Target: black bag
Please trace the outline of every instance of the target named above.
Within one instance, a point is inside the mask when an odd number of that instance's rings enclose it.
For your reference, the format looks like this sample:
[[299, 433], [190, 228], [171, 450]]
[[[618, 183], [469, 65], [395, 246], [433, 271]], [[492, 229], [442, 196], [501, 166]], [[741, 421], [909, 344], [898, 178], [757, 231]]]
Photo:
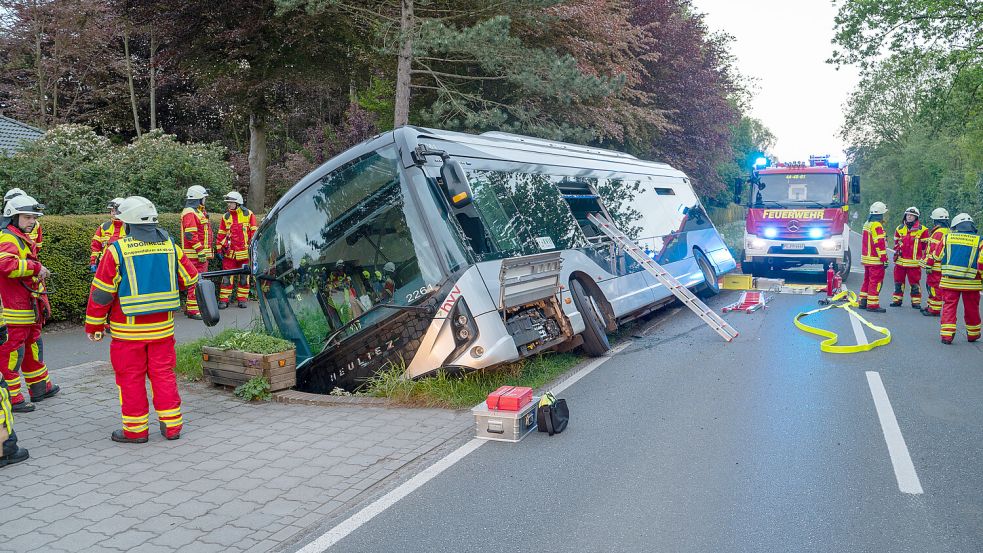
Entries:
[[551, 393], [547, 392], [541, 400], [537, 409], [537, 424], [540, 432], [547, 432], [551, 436], [562, 431], [566, 428], [569, 421], [569, 410], [565, 399], [556, 399]]

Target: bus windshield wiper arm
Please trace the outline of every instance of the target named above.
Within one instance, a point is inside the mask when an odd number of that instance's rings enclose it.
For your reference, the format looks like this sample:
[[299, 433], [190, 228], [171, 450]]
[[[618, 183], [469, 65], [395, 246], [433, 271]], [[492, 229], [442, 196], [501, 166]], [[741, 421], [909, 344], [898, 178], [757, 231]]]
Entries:
[[353, 326], [369, 314], [379, 309], [384, 308], [394, 309], [402, 311], [418, 311], [430, 314], [434, 312], [433, 305], [429, 304], [420, 306], [408, 305], [401, 305], [390, 303], [381, 303], [375, 305], [339, 328], [325, 338], [322, 350], [327, 349], [340, 334]]

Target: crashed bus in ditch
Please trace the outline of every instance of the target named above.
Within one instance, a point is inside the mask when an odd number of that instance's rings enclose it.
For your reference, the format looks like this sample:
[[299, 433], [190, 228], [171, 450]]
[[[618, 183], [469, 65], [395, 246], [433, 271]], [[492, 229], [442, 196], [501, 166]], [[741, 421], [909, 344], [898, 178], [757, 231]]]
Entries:
[[[251, 273], [265, 327], [297, 344], [297, 389], [328, 394], [335, 388], [354, 390], [380, 371], [398, 367], [410, 378], [425, 377], [441, 369], [453, 372], [484, 369], [551, 349], [567, 349], [581, 345], [588, 354], [601, 356], [609, 347], [606, 334], [621, 322], [643, 315], [673, 300], [674, 296], [589, 221], [586, 215], [597, 212], [610, 219], [683, 284], [711, 295], [717, 292], [717, 277], [737, 266], [685, 175], [666, 164], [642, 160], [624, 153], [497, 132], [474, 135], [406, 126], [380, 135], [337, 155], [303, 179], [281, 198], [261, 223], [251, 247]], [[216, 324], [219, 311], [206, 300], [201, 306], [206, 324]], [[214, 298], [214, 282], [201, 278], [199, 298]]]

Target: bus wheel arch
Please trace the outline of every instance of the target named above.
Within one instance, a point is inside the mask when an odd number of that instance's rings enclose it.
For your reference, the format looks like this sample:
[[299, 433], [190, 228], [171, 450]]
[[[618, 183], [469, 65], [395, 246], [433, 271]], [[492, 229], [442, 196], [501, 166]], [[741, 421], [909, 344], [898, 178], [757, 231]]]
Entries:
[[597, 312], [606, 309], [600, 305], [606, 302], [597, 286], [585, 286], [585, 282], [579, 278], [570, 278], [570, 292], [576, 307], [584, 322], [584, 329], [580, 335], [583, 342], [582, 347], [587, 354], [594, 357], [602, 356], [611, 348], [608, 340], [604, 323], [599, 317], [608, 314]]
[[617, 330], [618, 326], [614, 313], [613, 307], [606, 298], [601, 290], [593, 279], [585, 273], [577, 271], [571, 274], [570, 279], [571, 292], [574, 280], [579, 281], [583, 287], [585, 292], [595, 301], [603, 316], [602, 322], [608, 332], [613, 332]]
[[720, 291], [717, 272], [716, 268], [702, 249], [698, 247], [693, 247], [693, 254], [698, 266], [703, 274], [704, 280], [703, 284], [697, 286], [699, 289], [698, 296], [702, 298], [707, 298], [717, 295]]

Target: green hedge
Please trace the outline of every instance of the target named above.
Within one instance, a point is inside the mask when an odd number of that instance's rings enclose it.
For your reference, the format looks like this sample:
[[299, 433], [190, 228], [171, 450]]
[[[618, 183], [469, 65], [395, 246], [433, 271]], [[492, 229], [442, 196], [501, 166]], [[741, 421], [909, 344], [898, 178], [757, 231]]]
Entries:
[[[45, 216], [40, 219], [43, 229], [44, 239], [39, 261], [53, 272], [49, 285], [53, 321], [83, 321], [92, 277], [89, 267], [90, 245], [96, 228], [108, 219], [102, 215], [72, 215], [68, 216]], [[179, 239], [180, 225], [180, 214], [168, 213], [160, 215], [161, 226], [175, 239]], [[210, 214], [210, 220], [214, 231], [218, 230], [221, 214]], [[220, 269], [218, 261], [213, 259], [209, 269]]]

